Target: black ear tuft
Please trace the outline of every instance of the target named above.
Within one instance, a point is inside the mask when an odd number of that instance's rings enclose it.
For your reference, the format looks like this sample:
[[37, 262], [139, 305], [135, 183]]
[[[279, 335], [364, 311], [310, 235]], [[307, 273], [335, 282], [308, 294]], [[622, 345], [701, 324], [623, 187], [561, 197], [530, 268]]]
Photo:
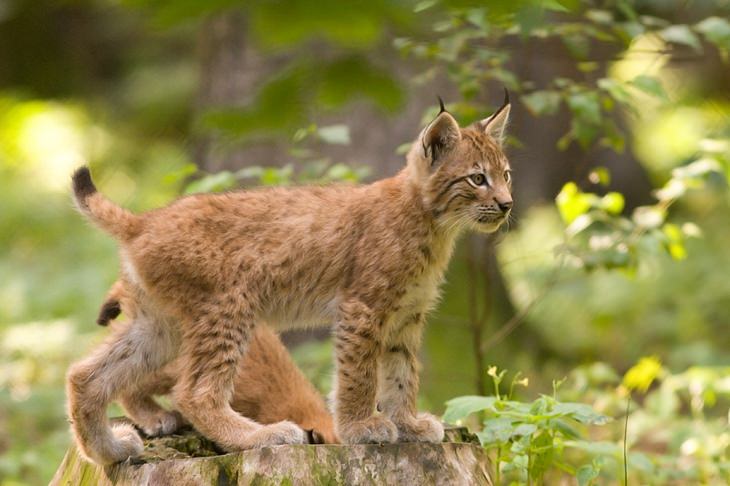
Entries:
[[439, 114], [440, 114], [447, 111], [445, 107], [445, 105], [442, 99], [439, 95], [437, 95], [437, 99], [438, 99], [440, 105], [440, 109]]

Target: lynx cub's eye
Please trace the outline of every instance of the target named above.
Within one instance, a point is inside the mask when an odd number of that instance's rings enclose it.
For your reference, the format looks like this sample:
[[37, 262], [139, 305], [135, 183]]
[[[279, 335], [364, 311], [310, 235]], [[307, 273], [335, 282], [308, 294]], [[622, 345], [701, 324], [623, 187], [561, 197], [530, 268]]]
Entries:
[[470, 176], [469, 179], [472, 184], [476, 186], [479, 186], [486, 185], [486, 178], [483, 173], [478, 173]]
[[511, 181], [511, 171], [508, 170], [504, 172], [504, 176], [505, 182], [510, 183]]

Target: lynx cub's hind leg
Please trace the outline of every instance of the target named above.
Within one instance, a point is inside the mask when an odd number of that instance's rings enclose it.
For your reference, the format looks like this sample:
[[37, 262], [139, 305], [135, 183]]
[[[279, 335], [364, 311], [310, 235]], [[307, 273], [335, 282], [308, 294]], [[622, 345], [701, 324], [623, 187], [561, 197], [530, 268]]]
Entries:
[[382, 412], [392, 420], [398, 429], [399, 442], [442, 442], [444, 435], [443, 426], [437, 418], [427, 413], [417, 413], [416, 404], [419, 382], [419, 366], [416, 354], [420, 346], [423, 324], [423, 315], [419, 313], [408, 317], [387, 341], [379, 369], [379, 389], [378, 402]]
[[132, 426], [120, 425], [110, 428], [106, 415], [106, 406], [118, 396], [134, 386], [139, 379], [163, 365], [171, 355], [170, 342], [163, 329], [156, 329], [152, 321], [138, 319], [115, 328], [111, 336], [88, 357], [72, 366], [67, 376], [68, 409], [72, 431], [82, 454], [94, 462], [104, 465], [125, 460], [142, 452], [143, 446], [141, 439]]
[[161, 395], [169, 393], [175, 382], [174, 376], [165, 369], [151, 374], [129, 391], [120, 397], [120, 402], [130, 419], [149, 437], [153, 437], [172, 434], [181, 428], [186, 423], [178, 411], [169, 411], [160, 406], [154, 399], [153, 395]]
[[244, 312], [237, 316], [211, 313], [198, 317], [198, 322], [185, 324], [186, 334], [183, 338], [181, 373], [173, 391], [176, 405], [186, 419], [200, 432], [226, 450], [232, 451], [284, 444], [305, 443], [305, 433], [292, 422], [284, 421], [264, 426], [235, 412], [230, 405], [234, 377], [252, 329], [253, 315]]
[[341, 305], [341, 319], [335, 329], [335, 349], [337, 365], [337, 377], [335, 409], [337, 435], [344, 444], [372, 443], [390, 443], [397, 441], [398, 433], [396, 427], [390, 419], [381, 414], [376, 414], [377, 364], [382, 349], [379, 340], [379, 332], [371, 311], [364, 305], [356, 301], [350, 301]]

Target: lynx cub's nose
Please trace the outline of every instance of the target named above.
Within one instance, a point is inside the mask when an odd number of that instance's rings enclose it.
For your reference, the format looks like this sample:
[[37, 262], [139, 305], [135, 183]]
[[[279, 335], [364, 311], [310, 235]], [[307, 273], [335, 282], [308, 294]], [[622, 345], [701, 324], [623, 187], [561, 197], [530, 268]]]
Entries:
[[502, 212], [506, 213], [512, 208], [513, 204], [513, 203], [512, 199], [507, 199], [502, 201], [498, 200], [497, 199], [497, 204]]

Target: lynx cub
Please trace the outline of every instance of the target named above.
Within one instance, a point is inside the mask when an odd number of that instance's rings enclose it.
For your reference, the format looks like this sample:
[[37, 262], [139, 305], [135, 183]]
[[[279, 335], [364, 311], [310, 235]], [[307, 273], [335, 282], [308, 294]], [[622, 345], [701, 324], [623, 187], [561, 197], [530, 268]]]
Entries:
[[175, 358], [182, 364], [172, 392], [178, 409], [196, 429], [228, 451], [304, 441], [303, 430], [288, 421], [263, 426], [234, 412], [230, 404], [234, 376], [256, 323], [265, 322], [275, 327], [323, 325], [334, 322], [336, 364], [335, 423], [337, 436], [344, 443], [412, 441], [439, 442], [443, 437], [443, 427], [434, 416], [417, 413], [418, 370], [417, 355], [426, 314], [433, 306], [457, 236], [468, 229], [486, 233], [498, 230], [512, 207], [509, 165], [501, 147], [509, 110], [507, 96], [504, 105], [489, 118], [463, 129], [445, 109], [423, 130], [408, 152], [406, 167], [394, 176], [368, 185], [283, 188], [188, 196], [160, 209], [136, 215], [116, 205], [97, 192], [87, 168], [78, 169], [72, 178], [77, 206], [87, 217], [119, 241], [123, 272], [140, 310], [133, 323], [69, 371], [67, 388], [72, 429], [82, 451], [92, 460], [106, 465], [140, 453], [141, 441], [132, 428], [110, 429], [104, 411], [109, 402]]
[[[296, 366], [282, 342], [269, 326], [262, 325], [255, 327], [246, 353], [239, 363], [235, 377], [231, 405], [235, 411], [262, 424], [269, 424], [285, 420], [291, 420], [308, 433], [307, 442], [314, 444], [327, 443], [337, 443], [332, 416], [319, 393]], [[183, 424], [182, 416], [175, 412], [170, 412], [159, 406], [153, 396], [169, 394], [180, 374], [178, 361], [173, 361], [159, 371], [149, 375], [120, 396], [119, 400], [134, 423], [150, 436], [164, 435], [174, 432]], [[101, 308], [97, 323], [106, 325], [124, 312], [125, 317], [134, 321], [138, 314], [137, 305], [126, 290], [123, 279], [114, 284]], [[114, 325], [114, 333], [118, 327], [127, 325], [122, 322]]]

